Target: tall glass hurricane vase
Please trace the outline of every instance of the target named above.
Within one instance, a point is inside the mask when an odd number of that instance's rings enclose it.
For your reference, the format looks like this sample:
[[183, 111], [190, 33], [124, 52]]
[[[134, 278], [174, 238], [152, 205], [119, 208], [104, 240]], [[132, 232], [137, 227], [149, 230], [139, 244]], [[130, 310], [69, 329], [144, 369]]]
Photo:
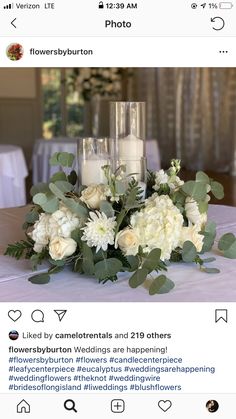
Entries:
[[116, 166], [123, 164], [126, 166], [126, 174], [132, 174], [140, 182], [145, 183], [146, 167], [145, 150], [146, 128], [146, 106], [145, 102], [110, 102], [110, 136], [114, 144], [114, 158], [116, 162]]

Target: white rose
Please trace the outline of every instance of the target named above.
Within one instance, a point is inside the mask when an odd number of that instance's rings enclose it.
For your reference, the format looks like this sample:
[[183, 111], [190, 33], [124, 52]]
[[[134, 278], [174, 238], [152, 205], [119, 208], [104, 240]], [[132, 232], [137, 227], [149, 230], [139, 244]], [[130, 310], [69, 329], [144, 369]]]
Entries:
[[199, 227], [196, 225], [192, 225], [194, 226], [184, 227], [182, 229], [180, 240], [179, 247], [183, 247], [184, 242], [189, 241], [190, 241], [195, 245], [197, 252], [200, 252], [202, 249], [204, 237], [203, 235], [199, 234]]
[[201, 223], [201, 215], [198, 208], [197, 202], [190, 197], [187, 197], [185, 203], [185, 208], [186, 216], [190, 222], [190, 223], [200, 225]]
[[134, 255], [135, 256], [138, 252], [139, 245], [139, 241], [137, 236], [133, 230], [129, 228], [125, 228], [127, 229], [122, 230], [117, 234], [115, 242], [115, 248], [119, 247], [124, 254], [126, 256], [130, 255]]
[[55, 260], [61, 260], [67, 257], [72, 255], [75, 252], [77, 245], [76, 241], [70, 238], [55, 237], [55, 238], [50, 241], [49, 246], [49, 253], [52, 259]]
[[100, 208], [100, 204], [102, 200], [106, 200], [106, 194], [107, 188], [105, 185], [101, 184], [91, 184], [91, 185], [86, 188], [86, 189], [82, 191], [81, 201], [83, 201], [89, 208], [94, 209], [98, 209]]

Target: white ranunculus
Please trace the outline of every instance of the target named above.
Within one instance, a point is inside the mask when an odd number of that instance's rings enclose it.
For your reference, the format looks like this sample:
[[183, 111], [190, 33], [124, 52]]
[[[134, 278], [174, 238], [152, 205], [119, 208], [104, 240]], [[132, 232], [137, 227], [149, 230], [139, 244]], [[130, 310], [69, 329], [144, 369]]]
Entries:
[[183, 247], [184, 242], [189, 241], [190, 241], [195, 245], [197, 252], [200, 252], [202, 249], [204, 237], [203, 235], [199, 234], [199, 226], [197, 225], [193, 225], [188, 227], [183, 227], [181, 233], [180, 241], [179, 243], [179, 247]]
[[115, 248], [119, 247], [124, 254], [126, 256], [133, 255], [135, 256], [138, 252], [139, 245], [139, 241], [138, 238], [133, 229], [129, 228], [125, 228], [125, 229], [120, 231], [116, 236], [115, 243]]
[[100, 208], [100, 204], [102, 200], [106, 200], [106, 196], [107, 188], [105, 185], [101, 184], [91, 184], [91, 185], [86, 188], [86, 189], [82, 191], [82, 194], [80, 199], [91, 209], [98, 209]]
[[179, 242], [183, 224], [183, 218], [177, 207], [175, 207], [171, 199], [166, 195], [157, 196], [159, 194], [153, 194], [151, 198], [147, 199], [145, 203], [145, 207], [139, 211], [135, 212], [131, 217], [131, 226], [137, 236], [139, 242], [142, 247], [144, 252], [148, 253], [155, 248], [161, 249], [161, 260], [169, 260], [172, 251], [177, 247]]
[[77, 245], [76, 241], [71, 238], [56, 237], [50, 241], [49, 246], [49, 253], [50, 255], [53, 260], [61, 260], [69, 256], [73, 255], [73, 254], [76, 250]]

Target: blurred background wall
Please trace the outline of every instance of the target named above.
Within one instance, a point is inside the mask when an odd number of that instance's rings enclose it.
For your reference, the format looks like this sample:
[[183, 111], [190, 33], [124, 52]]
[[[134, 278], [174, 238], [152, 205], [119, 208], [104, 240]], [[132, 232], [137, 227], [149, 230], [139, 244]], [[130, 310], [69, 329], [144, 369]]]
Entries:
[[181, 158], [183, 166], [190, 170], [206, 169], [236, 175], [236, 68], [158, 68], [108, 69], [16, 69], [0, 69], [0, 143], [17, 144], [23, 148], [29, 164], [35, 139], [43, 137], [48, 140], [58, 136], [76, 137], [84, 135], [109, 135], [109, 100], [138, 100], [147, 102], [147, 137], [158, 140], [163, 167], [168, 166], [170, 159], [174, 157]]

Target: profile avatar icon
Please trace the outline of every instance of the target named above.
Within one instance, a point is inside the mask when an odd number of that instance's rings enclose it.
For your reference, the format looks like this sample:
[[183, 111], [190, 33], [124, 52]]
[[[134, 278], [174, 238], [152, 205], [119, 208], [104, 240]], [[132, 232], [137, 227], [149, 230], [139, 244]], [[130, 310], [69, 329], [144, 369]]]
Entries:
[[16, 61], [20, 60], [23, 56], [24, 52], [22, 45], [18, 43], [11, 43], [7, 48], [6, 53], [8, 58], [12, 61]]
[[208, 411], [212, 413], [216, 412], [219, 408], [219, 405], [217, 401], [215, 400], [210, 400], [206, 403], [206, 407]]
[[9, 338], [12, 340], [17, 340], [19, 336], [19, 333], [15, 330], [13, 330], [9, 332]]

